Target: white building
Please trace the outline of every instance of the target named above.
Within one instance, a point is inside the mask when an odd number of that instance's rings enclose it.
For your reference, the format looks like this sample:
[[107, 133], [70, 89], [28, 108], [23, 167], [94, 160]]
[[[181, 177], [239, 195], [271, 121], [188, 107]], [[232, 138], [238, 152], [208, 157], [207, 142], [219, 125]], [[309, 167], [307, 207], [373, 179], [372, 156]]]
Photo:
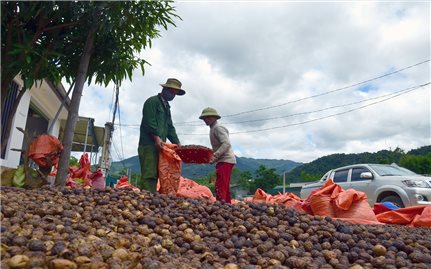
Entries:
[[[23, 129], [33, 138], [41, 134], [48, 133], [54, 136], [58, 137], [61, 141], [70, 103], [70, 98], [66, 96], [67, 93], [62, 84], [55, 86], [47, 80], [38, 81], [30, 90], [26, 90], [20, 101], [16, 112], [13, 119], [12, 128], [8, 130], [4, 128], [7, 118], [11, 116], [10, 109], [16, 97], [23, 86], [23, 81], [18, 75], [12, 83], [11, 90], [8, 95], [2, 97], [2, 105], [4, 100], [5, 102], [1, 112], [2, 138], [7, 132], [11, 132], [5, 151], [1, 152], [0, 165], [5, 168], [16, 168], [21, 163], [21, 152], [12, 150], [13, 149], [26, 149], [23, 133], [17, 130], [17, 126]], [[94, 126], [94, 119], [88, 118], [80, 117], [75, 130], [73, 145], [73, 150], [98, 154], [103, 143], [104, 128]], [[65, 98], [66, 99], [57, 119], [55, 117]]]

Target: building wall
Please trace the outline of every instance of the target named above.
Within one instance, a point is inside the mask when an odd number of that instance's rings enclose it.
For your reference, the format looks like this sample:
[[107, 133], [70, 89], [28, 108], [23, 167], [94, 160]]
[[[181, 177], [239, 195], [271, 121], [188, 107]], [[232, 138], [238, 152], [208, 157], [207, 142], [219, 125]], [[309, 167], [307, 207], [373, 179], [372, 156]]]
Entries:
[[[24, 135], [15, 128], [18, 127], [25, 129], [30, 103], [43, 113], [49, 120], [51, 124], [61, 104], [61, 102], [47, 82], [44, 80], [35, 84], [31, 89], [26, 91], [21, 100], [14, 118], [10, 137], [6, 152], [5, 159], [0, 159], [2, 167], [15, 168], [19, 165], [21, 152], [12, 151], [11, 148], [21, 149], [23, 145], [23, 141]], [[67, 110], [63, 108], [56, 122], [54, 123], [53, 128], [50, 134], [56, 136], [58, 136], [60, 129], [60, 119], [67, 119]], [[17, 76], [14, 81], [21, 87], [23, 86], [23, 81]]]
[[[30, 103], [31, 95], [28, 90], [22, 97], [13, 120], [11, 132], [8, 145], [6, 150], [5, 159], [1, 159], [1, 166], [12, 168], [16, 168], [19, 164], [21, 152], [13, 151], [10, 149], [21, 149], [24, 136], [22, 132], [18, 131], [17, 128], [18, 127], [25, 129], [26, 121], [29, 107]], [[23, 84], [22, 79], [15, 79], [15, 82], [22, 88]]]

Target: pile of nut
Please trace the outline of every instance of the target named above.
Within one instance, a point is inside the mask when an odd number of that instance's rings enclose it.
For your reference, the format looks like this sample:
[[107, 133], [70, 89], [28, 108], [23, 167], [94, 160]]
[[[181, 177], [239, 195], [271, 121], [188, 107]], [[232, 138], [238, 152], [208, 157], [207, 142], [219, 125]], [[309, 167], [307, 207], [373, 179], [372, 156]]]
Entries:
[[202, 164], [209, 163], [213, 153], [212, 149], [199, 145], [183, 145], [175, 150], [175, 151], [179, 156], [183, 162], [188, 163], [193, 163]]
[[35, 190], [25, 190], [3, 186], [0, 191], [1, 199], [1, 268], [317, 268], [431, 268], [431, 229], [389, 225], [355, 225], [333, 220], [328, 217], [311, 216], [277, 204], [270, 205], [261, 203], [241, 203], [233, 205], [219, 202], [212, 203], [203, 199], [192, 199], [133, 191], [129, 189], [73, 190], [45, 187]]

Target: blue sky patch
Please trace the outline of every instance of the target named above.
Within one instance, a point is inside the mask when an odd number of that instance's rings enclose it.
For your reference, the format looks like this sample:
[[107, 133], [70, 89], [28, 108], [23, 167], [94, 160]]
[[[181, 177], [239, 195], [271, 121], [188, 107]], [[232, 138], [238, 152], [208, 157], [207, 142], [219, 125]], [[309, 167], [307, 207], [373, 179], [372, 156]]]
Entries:
[[400, 19], [401, 19], [406, 16], [406, 9], [404, 8], [402, 9], [398, 9], [396, 12], [396, 16]]
[[361, 85], [358, 89], [360, 91], [365, 92], [369, 92], [375, 89], [376, 87], [374, 85], [370, 84], [363, 84], [365, 85]]

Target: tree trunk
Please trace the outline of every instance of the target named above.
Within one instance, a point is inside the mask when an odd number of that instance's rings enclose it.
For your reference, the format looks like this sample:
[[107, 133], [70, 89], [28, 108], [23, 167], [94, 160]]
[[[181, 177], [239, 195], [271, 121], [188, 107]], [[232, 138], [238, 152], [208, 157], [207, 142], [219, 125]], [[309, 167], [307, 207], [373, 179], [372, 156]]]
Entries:
[[[1, 138], [1, 152], [4, 152], [6, 149], [10, 135], [12, 131], [12, 123], [17, 110], [19, 104], [21, 99], [24, 94], [26, 90], [25, 88], [22, 88], [16, 98], [13, 106], [8, 118], [7, 119], [6, 126], [2, 126], [2, 128], [4, 128], [9, 131], [6, 132], [4, 136], [4, 137]], [[7, 98], [6, 96], [5, 99]]]
[[61, 187], [65, 186], [66, 180], [68, 174], [69, 162], [71, 152], [74, 133], [79, 114], [79, 107], [83, 89], [86, 80], [89, 62], [93, 51], [92, 51], [94, 43], [95, 34], [98, 27], [98, 23], [95, 23], [88, 33], [82, 56], [81, 57], [78, 72], [76, 78], [76, 82], [72, 96], [71, 102], [67, 119], [65, 129], [64, 136], [62, 142], [64, 148], [60, 156], [57, 173], [55, 181], [55, 185]]

